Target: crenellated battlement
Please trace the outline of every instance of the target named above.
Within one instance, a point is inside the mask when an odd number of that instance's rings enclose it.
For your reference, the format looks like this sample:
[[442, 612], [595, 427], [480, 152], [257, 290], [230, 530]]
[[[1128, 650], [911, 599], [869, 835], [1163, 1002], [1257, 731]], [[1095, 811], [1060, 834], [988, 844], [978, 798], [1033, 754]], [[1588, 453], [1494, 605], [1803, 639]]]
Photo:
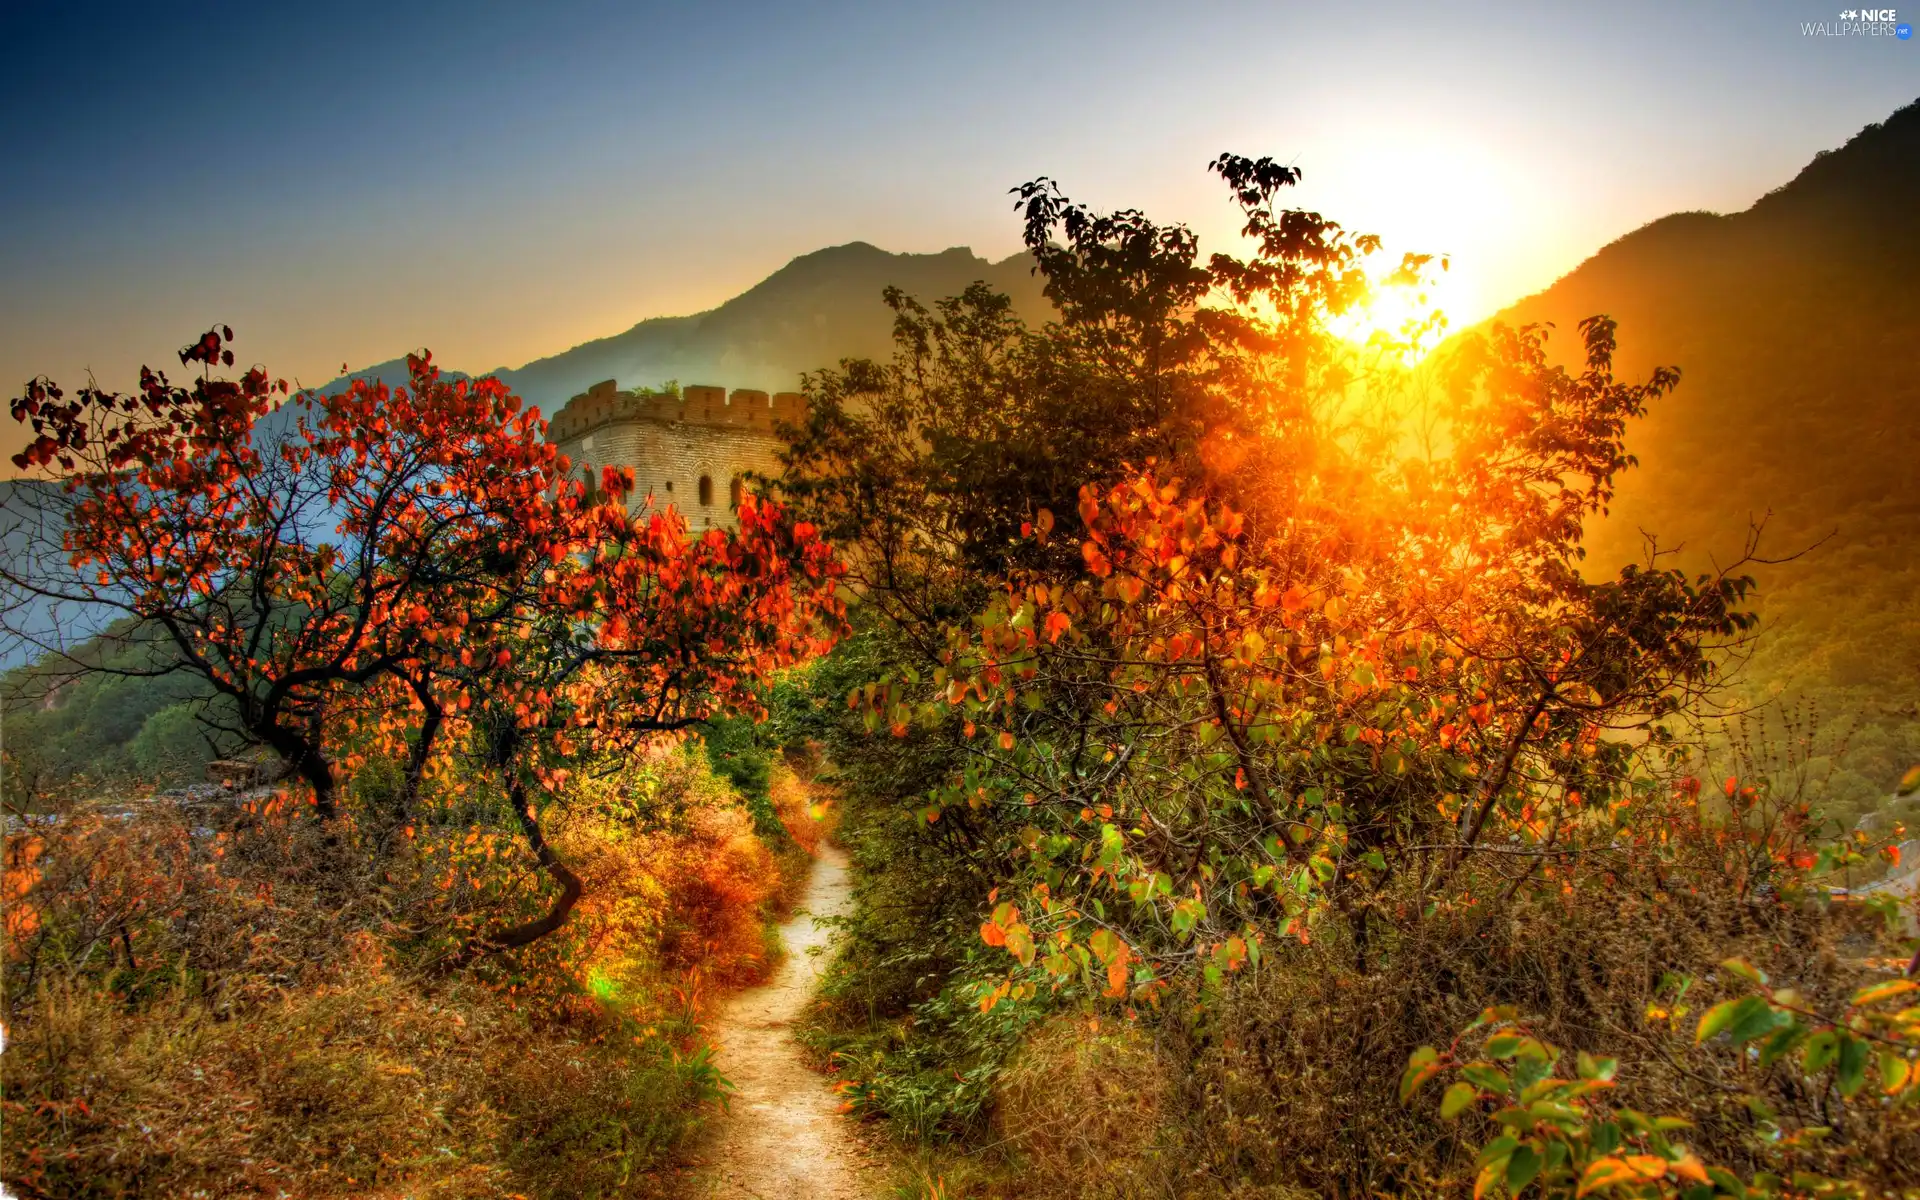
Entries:
[[753, 389], [728, 389], [707, 385], [684, 386], [678, 395], [617, 390], [614, 380], [606, 380], [573, 397], [549, 422], [548, 440], [557, 444], [582, 437], [602, 426], [622, 422], [638, 421], [728, 429], [770, 438], [776, 436], [776, 423], [799, 423], [807, 413], [806, 397], [796, 392], [769, 393]]

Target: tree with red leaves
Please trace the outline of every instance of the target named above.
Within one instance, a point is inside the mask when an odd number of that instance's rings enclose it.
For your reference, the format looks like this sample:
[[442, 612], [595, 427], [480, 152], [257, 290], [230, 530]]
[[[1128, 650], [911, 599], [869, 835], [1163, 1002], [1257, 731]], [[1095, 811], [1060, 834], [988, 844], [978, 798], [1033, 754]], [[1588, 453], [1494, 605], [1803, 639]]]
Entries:
[[[543, 841], [528, 790], [548, 784], [582, 746], [615, 750], [648, 733], [686, 728], [722, 709], [754, 708], [756, 688], [771, 671], [829, 646], [841, 618], [832, 590], [839, 568], [813, 529], [750, 497], [740, 508], [740, 531], [690, 538], [677, 512], [629, 513], [630, 476], [608, 468], [597, 493], [567, 477], [570, 464], [545, 438], [545, 422], [496, 379], [446, 380], [426, 356], [412, 357], [407, 387], [357, 381], [338, 395], [299, 394], [269, 423], [275, 397], [290, 391], [256, 366], [234, 380], [213, 378], [213, 368], [234, 363], [224, 327], [180, 352], [203, 376], [185, 388], [146, 368], [132, 396], [87, 387], [72, 399], [42, 377], [11, 408], [37, 437], [15, 465], [56, 475], [58, 488], [22, 489], [9, 504], [12, 532], [30, 551], [4, 570], [16, 593], [114, 613], [117, 636], [159, 643], [154, 674], [187, 673], [222, 701], [230, 732], [276, 751], [307, 786], [323, 823], [346, 815], [388, 832], [407, 821], [430, 762], [444, 744], [468, 748], [500, 778], [531, 848], [565, 893], [548, 918], [490, 941], [491, 946], [522, 945], [563, 922], [580, 886]], [[340, 747], [346, 733], [383, 740], [402, 757], [404, 782], [390, 812], [343, 813]]]

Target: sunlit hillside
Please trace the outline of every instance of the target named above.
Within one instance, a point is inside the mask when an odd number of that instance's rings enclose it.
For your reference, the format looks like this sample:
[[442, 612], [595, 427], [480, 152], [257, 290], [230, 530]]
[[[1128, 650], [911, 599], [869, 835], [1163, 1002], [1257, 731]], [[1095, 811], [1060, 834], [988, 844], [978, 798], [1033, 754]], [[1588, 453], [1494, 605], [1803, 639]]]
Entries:
[[1855, 810], [1876, 802], [1920, 753], [1920, 441], [1920, 228], [1920, 105], [1912, 105], [1809, 164], [1796, 178], [1739, 214], [1681, 213], [1661, 219], [1611, 244], [1549, 289], [1499, 314], [1507, 322], [1554, 321], [1565, 351], [1580, 316], [1606, 312], [1620, 321], [1623, 364], [1637, 374], [1663, 363], [1682, 367], [1682, 384], [1628, 438], [1642, 465], [1624, 480], [1611, 519], [1590, 537], [1591, 563], [1609, 569], [1642, 553], [1641, 530], [1655, 533], [1693, 564], [1738, 557], [1751, 520], [1766, 519], [1761, 555], [1793, 561], [1759, 566], [1765, 634], [1746, 675], [1757, 693], [1817, 701], [1828, 735], [1848, 734], [1836, 790]]

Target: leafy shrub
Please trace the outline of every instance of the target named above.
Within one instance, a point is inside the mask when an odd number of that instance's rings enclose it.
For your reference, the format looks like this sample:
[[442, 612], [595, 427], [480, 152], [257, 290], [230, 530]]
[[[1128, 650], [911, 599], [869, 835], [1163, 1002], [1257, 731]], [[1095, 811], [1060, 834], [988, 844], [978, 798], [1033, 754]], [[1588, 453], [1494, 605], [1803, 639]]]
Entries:
[[553, 831], [591, 886], [559, 934], [448, 976], [439, 964], [474, 932], [544, 909], [543, 875], [518, 839], [473, 828], [498, 797], [452, 772], [390, 855], [376, 856], [348, 824], [333, 841], [285, 803], [258, 799], [217, 830], [210, 815], [154, 806], [123, 820], [71, 809], [8, 838], [7, 913], [4, 1179], [21, 1196], [217, 1195], [606, 1196], [648, 1192], [725, 1092], [701, 1031], [714, 990], [760, 977], [771, 962], [764, 932], [788, 886], [737, 797], [700, 760], [669, 746], [620, 771], [576, 776]]
[[[1061, 319], [1032, 330], [982, 287], [927, 308], [895, 292], [897, 353], [810, 377], [811, 407], [781, 485], [803, 513], [848, 545], [857, 635], [809, 673], [821, 736], [844, 786], [860, 906], [809, 1037], [841, 1069], [852, 1109], [888, 1121], [903, 1142], [1010, 1150], [1006, 1171], [973, 1185], [992, 1195], [1445, 1195], [1473, 1189], [1476, 1151], [1452, 1123], [1400, 1106], [1384, 1072], [1494, 1006], [1526, 1013], [1540, 1042], [1617, 1058], [1648, 1111], [1686, 1113], [1699, 1157], [1756, 1180], [1793, 1156], [1792, 1131], [1827, 1127], [1824, 1173], [1857, 1182], [1902, 1179], [1915, 1154], [1905, 1111], [1826, 1124], [1824, 1093], [1742, 1059], [1680, 1053], [1669, 1016], [1714, 990], [1713, 964], [1738, 953], [1825, 1011], [1911, 954], [1898, 929], [1827, 898], [1891, 861], [1893, 829], [1848, 830], [1817, 803], [1885, 771], [1833, 750], [1825, 767], [1740, 763], [1722, 790], [1702, 786], [1703, 764], [1741, 745], [1702, 733], [1755, 629], [1747, 562], [1694, 575], [1655, 549], [1609, 578], [1585, 570], [1583, 537], [1631, 466], [1627, 430], [1680, 382], [1671, 366], [1618, 375], [1615, 323], [1589, 316], [1568, 364], [1541, 326], [1479, 330], [1410, 372], [1392, 335], [1357, 348], [1333, 329], [1370, 286], [1362, 264], [1380, 243], [1278, 204], [1292, 169], [1224, 154], [1213, 164], [1243, 210], [1249, 257], [1202, 256], [1190, 229], [1072, 204], [1045, 178], [1020, 189], [1028, 242]], [[1102, 1042], [1086, 1020], [1137, 1022], [1148, 1057]], [[1040, 1087], [1043, 1069], [1064, 1080], [1105, 1071], [1115, 1087]], [[1426, 261], [1409, 255], [1395, 277], [1418, 282]], [[1101, 1153], [1139, 1169], [1095, 1175]]]
[[[1695, 1122], [1676, 1116], [1653, 1116], [1611, 1100], [1619, 1064], [1581, 1052], [1574, 1072], [1563, 1071], [1561, 1050], [1536, 1038], [1509, 1008], [1484, 1012], [1444, 1053], [1423, 1046], [1411, 1056], [1398, 1089], [1404, 1102], [1434, 1075], [1455, 1074], [1438, 1107], [1443, 1120], [1484, 1108], [1491, 1135], [1476, 1155], [1474, 1194], [1521, 1194], [1534, 1187], [1544, 1197], [1618, 1196], [1699, 1200], [1755, 1196], [1869, 1196], [1865, 1182], [1831, 1178], [1829, 1169], [1861, 1170], [1844, 1150], [1831, 1151], [1831, 1124], [1781, 1128], [1778, 1113], [1757, 1093], [1744, 1097], [1760, 1135], [1776, 1142], [1770, 1166], [1746, 1179], [1722, 1166], [1704, 1162], [1680, 1140]], [[1920, 1044], [1920, 983], [1896, 978], [1856, 990], [1839, 1016], [1827, 1017], [1802, 1007], [1802, 997], [1791, 987], [1766, 991], [1766, 975], [1741, 959], [1721, 964], [1730, 981], [1746, 981], [1757, 990], [1715, 1004], [1699, 1017], [1695, 1043], [1723, 1042], [1754, 1067], [1761, 1083], [1781, 1068], [1786, 1081], [1821, 1095], [1824, 1113], [1836, 1116], [1846, 1101], [1861, 1097], [1874, 1067], [1881, 1107], [1899, 1107], [1920, 1093], [1911, 1060]], [[1894, 1136], [1880, 1158], [1879, 1183], [1890, 1187], [1915, 1182], [1911, 1150], [1920, 1126], [1908, 1112], [1875, 1134]], [[1480, 1057], [1463, 1063], [1462, 1041], [1471, 1036], [1480, 1046]], [[1875, 1114], [1855, 1114], [1853, 1121], [1872, 1122]]]

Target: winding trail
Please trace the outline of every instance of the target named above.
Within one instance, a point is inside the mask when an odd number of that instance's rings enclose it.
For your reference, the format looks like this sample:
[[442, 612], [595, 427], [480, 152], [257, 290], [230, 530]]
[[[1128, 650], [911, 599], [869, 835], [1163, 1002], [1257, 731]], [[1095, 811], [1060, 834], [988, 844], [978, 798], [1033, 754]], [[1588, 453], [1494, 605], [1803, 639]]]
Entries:
[[708, 1164], [693, 1194], [714, 1200], [864, 1200], [878, 1193], [881, 1173], [870, 1168], [850, 1122], [837, 1114], [838, 1101], [827, 1082], [803, 1061], [789, 1029], [810, 1000], [824, 965], [833, 930], [814, 919], [842, 915], [852, 907], [846, 856], [833, 846], [822, 845], [797, 912], [780, 930], [787, 955], [772, 981], [739, 994], [725, 1006], [713, 1028], [718, 1067], [737, 1089], [703, 1156]]

